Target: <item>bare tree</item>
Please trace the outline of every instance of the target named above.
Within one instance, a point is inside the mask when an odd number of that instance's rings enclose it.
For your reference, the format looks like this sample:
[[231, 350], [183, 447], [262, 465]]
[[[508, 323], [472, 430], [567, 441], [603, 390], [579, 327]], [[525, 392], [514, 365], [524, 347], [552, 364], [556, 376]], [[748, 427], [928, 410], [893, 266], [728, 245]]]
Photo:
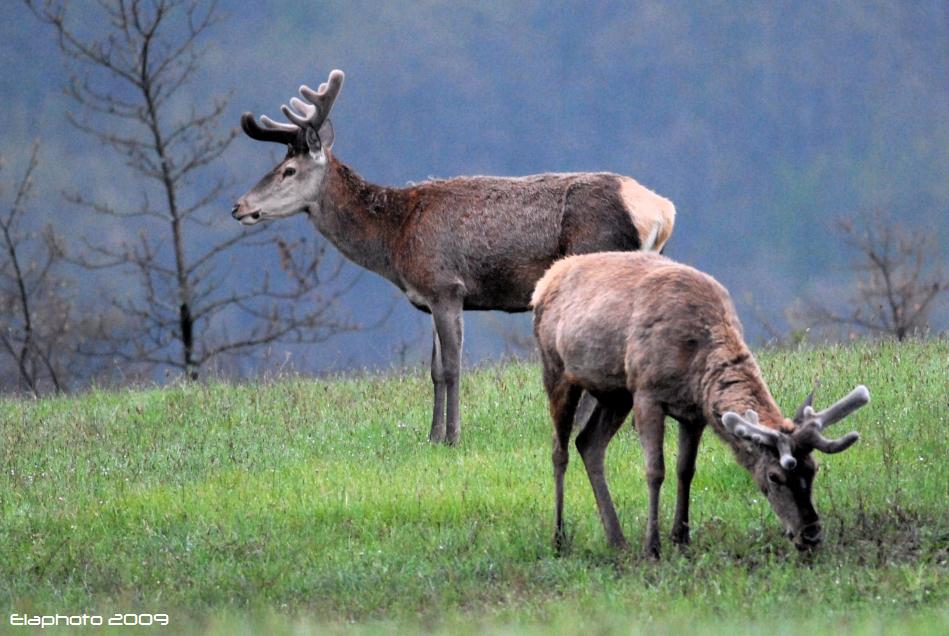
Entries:
[[[109, 293], [107, 303], [128, 321], [126, 330], [99, 334], [96, 347], [86, 347], [82, 353], [130, 363], [173, 367], [194, 379], [203, 365], [223, 354], [245, 353], [276, 342], [317, 342], [354, 325], [337, 317], [337, 298], [345, 291], [337, 288], [343, 263], [332, 263], [321, 247], [304, 252], [260, 233], [223, 229], [211, 213], [228, 183], [208, 170], [234, 139], [236, 131], [220, 124], [228, 99], [218, 98], [201, 110], [184, 94], [201, 67], [203, 40], [221, 19], [216, 2], [200, 0], [103, 0], [94, 7], [83, 4], [83, 21], [72, 19], [67, 1], [24, 0], [37, 17], [54, 28], [61, 51], [72, 66], [73, 74], [65, 90], [83, 114], [68, 117], [74, 126], [116, 152], [143, 181], [142, 202], [131, 209], [119, 209], [84, 193], [67, 194], [68, 199], [100, 216], [118, 219], [138, 237], [118, 244], [84, 239], [87, 253], [79, 263], [93, 269], [120, 268], [137, 279], [140, 294]], [[265, 272], [252, 281], [241, 280], [242, 292], [224, 283], [236, 250], [266, 246], [277, 248], [287, 275], [272, 277]], [[94, 11], [100, 12], [99, 27], [92, 33], [83, 28]]]
[[64, 390], [64, 342], [70, 327], [71, 302], [65, 296], [58, 270], [64, 261], [61, 241], [48, 226], [42, 232], [31, 232], [23, 221], [32, 192], [34, 175], [39, 161], [39, 144], [34, 142], [23, 177], [14, 183], [12, 200], [0, 214], [0, 235], [4, 252], [0, 261], [0, 320], [4, 325], [0, 335], [0, 355], [8, 359], [12, 373], [2, 373], [22, 389], [38, 397], [45, 388], [57, 392]]
[[856, 328], [870, 332], [894, 337], [900, 341], [929, 328], [929, 314], [936, 300], [949, 286], [949, 282], [939, 265], [938, 245], [934, 236], [921, 230], [909, 230], [880, 212], [862, 215], [856, 219], [841, 219], [836, 226], [846, 244], [856, 251], [857, 259], [852, 268], [858, 277], [855, 294], [847, 302], [848, 311], [839, 311], [819, 301], [809, 302], [799, 316], [814, 325], [835, 325]]

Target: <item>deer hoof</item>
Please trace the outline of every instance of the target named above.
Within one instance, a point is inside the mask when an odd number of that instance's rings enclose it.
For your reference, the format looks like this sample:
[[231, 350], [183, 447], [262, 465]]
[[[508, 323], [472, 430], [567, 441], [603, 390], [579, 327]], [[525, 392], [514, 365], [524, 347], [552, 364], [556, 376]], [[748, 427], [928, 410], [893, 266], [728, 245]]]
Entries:
[[569, 544], [569, 539], [565, 532], [559, 531], [561, 532], [555, 532], [553, 539], [553, 546], [556, 557], [562, 557], [568, 552]]
[[660, 546], [659, 542], [651, 542], [646, 544], [643, 552], [646, 559], [650, 561], [660, 561]]
[[690, 543], [690, 532], [688, 526], [683, 526], [682, 528], [678, 528], [673, 530], [670, 535], [670, 538], [672, 542], [681, 546], [688, 546]]
[[630, 545], [623, 535], [619, 537], [610, 539], [608, 542], [611, 548], [617, 551], [621, 552], [625, 552], [630, 549]]

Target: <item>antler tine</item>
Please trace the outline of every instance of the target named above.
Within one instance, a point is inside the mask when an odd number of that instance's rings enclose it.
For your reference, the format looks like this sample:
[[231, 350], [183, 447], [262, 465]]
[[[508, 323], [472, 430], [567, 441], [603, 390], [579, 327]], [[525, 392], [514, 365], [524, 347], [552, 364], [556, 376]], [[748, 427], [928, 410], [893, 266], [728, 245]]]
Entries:
[[762, 426], [758, 423], [758, 416], [754, 411], [748, 410], [744, 416], [730, 411], [725, 413], [722, 418], [722, 422], [730, 433], [742, 438], [774, 446], [776, 442], [779, 432], [769, 428]]
[[726, 412], [722, 418], [723, 424], [728, 431], [737, 437], [775, 448], [778, 452], [781, 466], [786, 470], [793, 470], [797, 463], [791, 452], [789, 437], [782, 432], [760, 425], [756, 411], [749, 410], [744, 417], [734, 412]]
[[310, 126], [310, 120], [306, 117], [296, 113], [293, 109], [286, 105], [281, 105], [281, 111], [286, 117], [300, 128], [305, 128]]
[[855, 411], [869, 403], [870, 399], [870, 395], [866, 386], [862, 385], [857, 385], [848, 395], [829, 407], [819, 412], [814, 413], [812, 408], [806, 415], [810, 415], [818, 420], [817, 426], [819, 430], [823, 430], [848, 416]]
[[290, 129], [289, 124], [277, 124], [265, 116], [261, 120], [267, 127], [262, 127], [256, 120], [253, 114], [249, 112], [245, 112], [241, 117], [241, 127], [247, 135], [256, 140], [265, 141], [270, 141], [285, 144], [293, 144], [296, 140], [298, 128], [294, 127]]
[[265, 115], [261, 115], [260, 121], [267, 127], [274, 130], [281, 130], [296, 133], [299, 129], [299, 127], [293, 124], [289, 124], [275, 121]]
[[809, 426], [800, 430], [800, 432], [795, 434], [796, 440], [799, 446], [808, 449], [815, 449], [830, 454], [842, 452], [861, 438], [857, 432], [851, 432], [837, 439], [830, 439], [825, 437], [814, 427]]
[[308, 125], [318, 129], [328, 116], [341, 89], [345, 76], [343, 72], [337, 69], [330, 72], [327, 82], [322, 83], [316, 92], [304, 84], [299, 90], [302, 97], [312, 104], [315, 108], [314, 116], [309, 119]]
[[293, 97], [290, 101], [291, 107], [301, 114], [309, 121], [316, 112], [317, 107], [297, 98]]
[[795, 424], [801, 424], [804, 419], [805, 408], [812, 406], [813, 399], [816, 392], [820, 385], [819, 379], [815, 379], [814, 385], [812, 389], [801, 405], [797, 409], [792, 419]]
[[288, 119], [294, 123], [296, 127], [303, 129], [312, 126], [314, 118], [317, 113], [317, 109], [315, 106], [308, 104], [293, 96], [290, 100], [290, 105], [282, 105], [281, 110]]

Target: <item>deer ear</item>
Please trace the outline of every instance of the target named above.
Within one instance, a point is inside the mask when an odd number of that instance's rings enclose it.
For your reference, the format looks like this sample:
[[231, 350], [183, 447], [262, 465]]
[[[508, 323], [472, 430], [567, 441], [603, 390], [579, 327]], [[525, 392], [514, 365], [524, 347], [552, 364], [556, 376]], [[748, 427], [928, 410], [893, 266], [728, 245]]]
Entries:
[[329, 118], [326, 118], [320, 128], [319, 133], [319, 137], [321, 144], [324, 149], [331, 149], [333, 145], [335, 136], [333, 126]]
[[311, 154], [316, 155], [322, 153], [322, 146], [320, 138], [315, 130], [309, 127], [305, 127], [305, 139], [307, 148]]
[[321, 126], [318, 133], [311, 127], [305, 128], [306, 143], [310, 153], [316, 155], [332, 147], [334, 140], [334, 132], [333, 127], [329, 119], [326, 119]]

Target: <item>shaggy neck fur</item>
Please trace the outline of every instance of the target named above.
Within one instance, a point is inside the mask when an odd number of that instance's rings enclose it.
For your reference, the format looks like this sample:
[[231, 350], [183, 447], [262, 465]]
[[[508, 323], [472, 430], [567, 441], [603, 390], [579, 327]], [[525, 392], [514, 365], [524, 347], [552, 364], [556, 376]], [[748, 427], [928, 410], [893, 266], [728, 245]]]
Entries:
[[397, 276], [390, 260], [387, 239], [395, 235], [396, 230], [402, 221], [402, 208], [397, 204], [401, 197], [398, 190], [375, 185], [365, 180], [347, 166], [328, 153], [326, 172], [320, 194], [318, 209], [310, 211], [310, 218], [320, 232], [328, 239], [349, 259], [363, 267], [395, 281]]
[[739, 463], [751, 471], [757, 459], [757, 453], [753, 445], [732, 435], [725, 430], [721, 420], [723, 414], [729, 410], [743, 415], [748, 410], [753, 410], [758, 414], [761, 424], [773, 429], [788, 432], [791, 426], [783, 416], [768, 388], [753, 355], [744, 344], [726, 334], [726, 338], [732, 341], [711, 349], [706, 361], [706, 370], [701, 381], [705, 416], [716, 432], [733, 450]]

